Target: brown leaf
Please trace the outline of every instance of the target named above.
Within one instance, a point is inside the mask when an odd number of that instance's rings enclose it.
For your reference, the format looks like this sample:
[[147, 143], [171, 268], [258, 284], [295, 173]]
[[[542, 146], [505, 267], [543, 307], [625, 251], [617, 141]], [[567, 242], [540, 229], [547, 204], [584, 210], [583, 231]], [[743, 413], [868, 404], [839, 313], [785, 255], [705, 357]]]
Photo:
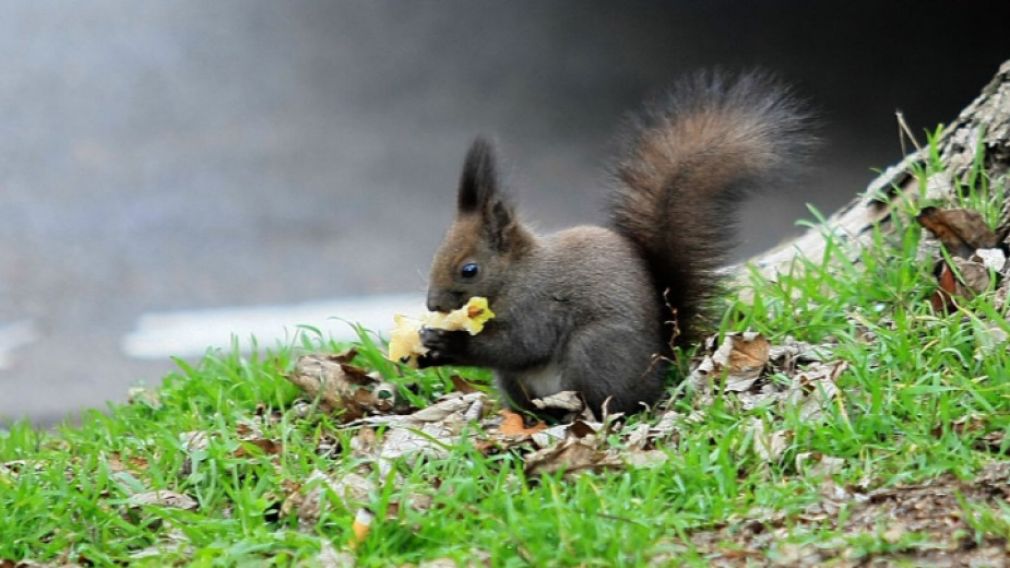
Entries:
[[323, 539], [320, 552], [315, 558], [316, 565], [322, 568], [353, 568], [357, 563], [354, 555], [348, 552], [342, 551], [337, 551], [330, 541]]
[[652, 450], [641, 450], [631, 451], [624, 454], [624, 462], [628, 467], [646, 469], [657, 467], [665, 463], [669, 460], [669, 455], [661, 450], [656, 449]]
[[147, 470], [149, 466], [148, 460], [141, 456], [131, 456], [124, 464], [121, 454], [117, 452], [111, 452], [107, 458], [107, 462], [111, 471], [116, 472], [130, 471], [132, 473], [136, 474]]
[[506, 436], [515, 436], [528, 437], [547, 428], [546, 422], [538, 421], [529, 427], [526, 426], [523, 416], [509, 410], [502, 410], [500, 413], [503, 419], [499, 428], [499, 433]]
[[244, 457], [254, 455], [248, 448], [250, 445], [258, 448], [267, 455], [276, 455], [282, 452], [283, 448], [281, 442], [264, 438], [254, 438], [240, 441], [244, 444], [235, 450], [234, 457]]
[[803, 475], [812, 475], [816, 476], [825, 475], [833, 475], [839, 473], [844, 467], [845, 463], [844, 459], [825, 455], [815, 452], [803, 452], [796, 455], [795, 462], [797, 471]]
[[585, 406], [578, 392], [576, 391], [562, 391], [551, 395], [531, 400], [531, 402], [538, 410], [559, 410], [577, 414], [581, 412]]
[[770, 344], [766, 338], [756, 332], [728, 333], [718, 348], [695, 368], [688, 381], [697, 388], [704, 388], [714, 379], [726, 374], [726, 391], [739, 392], [748, 390], [760, 376], [769, 359]]
[[[855, 492], [829, 482], [822, 489], [821, 500], [811, 504], [798, 514], [755, 509], [742, 518], [736, 518], [713, 529], [706, 528], [691, 534], [690, 541], [710, 564], [720, 566], [749, 565], [728, 560], [743, 554], [749, 555], [757, 566], [769, 564], [795, 566], [814, 566], [835, 565], [846, 556], [848, 544], [865, 535], [893, 542], [906, 533], [915, 533], [919, 537], [915, 542], [841, 565], [867, 565], [954, 566], [1002, 566], [1006, 564], [1006, 542], [977, 533], [973, 526], [979, 515], [1001, 515], [1010, 489], [1008, 478], [1010, 462], [989, 464], [973, 481], [962, 481], [950, 473], [913, 485], [888, 486], [868, 493]], [[817, 540], [814, 547], [808, 537], [803, 545], [788, 544], [791, 536], [816, 534], [828, 530], [844, 538]], [[839, 459], [823, 456], [814, 467], [824, 467], [828, 474], [839, 467]], [[733, 543], [732, 553], [727, 551], [726, 542]]]
[[154, 410], [158, 410], [163, 406], [157, 391], [153, 391], [143, 387], [132, 387], [128, 389], [127, 399], [129, 404], [140, 404], [145, 405]]
[[777, 462], [788, 448], [793, 435], [792, 430], [779, 430], [768, 433], [764, 421], [759, 418], [754, 418], [749, 429], [753, 437], [755, 454], [763, 461], [769, 463]]
[[925, 207], [915, 219], [943, 243], [952, 255], [963, 258], [969, 258], [975, 249], [987, 249], [994, 248], [998, 243], [998, 239], [994, 232], [987, 226], [982, 216], [979, 212], [967, 209], [940, 209], [933, 207]]
[[293, 487], [281, 505], [281, 515], [295, 514], [298, 518], [300, 526], [307, 528], [316, 524], [329, 502], [327, 494], [334, 496], [345, 509], [353, 510], [367, 503], [376, 490], [376, 486], [371, 480], [353, 472], [339, 477], [333, 477], [315, 469], [301, 486]]
[[939, 287], [931, 298], [931, 305], [936, 312], [949, 313], [955, 308], [953, 297], [970, 298], [989, 289], [991, 281], [990, 270], [986, 265], [984, 259], [980, 257], [972, 257], [980, 260], [967, 260], [962, 258], [952, 257], [956, 273], [945, 260], [939, 262], [937, 276]]
[[328, 411], [342, 411], [342, 420], [349, 421], [357, 419], [367, 414], [390, 412], [396, 404], [396, 391], [393, 386], [368, 374], [362, 369], [347, 362], [351, 359], [349, 352], [339, 355], [313, 354], [300, 357], [297, 362], [295, 368], [286, 378], [303, 390], [311, 397], [320, 397], [322, 407]]
[[449, 378], [453, 385], [454, 390], [465, 394], [469, 393], [480, 392], [481, 390], [460, 375], [454, 374]]
[[176, 508], [186, 510], [194, 510], [198, 507], [198, 503], [192, 498], [186, 495], [166, 490], [159, 490], [148, 492], [135, 494], [129, 497], [126, 504], [131, 507], [152, 506], [161, 506], [171, 508]]
[[987, 290], [991, 281], [988, 268], [983, 263], [959, 258], [952, 258], [961, 276], [960, 280], [963, 284], [971, 293], [964, 293], [965, 296], [970, 297], [974, 294], [981, 293]]
[[236, 424], [236, 433], [241, 443], [240, 447], [236, 449], [233, 455], [236, 457], [242, 457], [253, 455], [254, 452], [250, 451], [250, 447], [256, 447], [263, 451], [266, 455], [275, 455], [280, 453], [283, 449], [283, 444], [279, 441], [266, 438], [257, 424], [249, 421], [242, 421]]
[[525, 473], [530, 476], [553, 473], [564, 470], [568, 475], [584, 471], [599, 471], [605, 469], [619, 468], [623, 465], [621, 460], [610, 453], [598, 448], [595, 437], [585, 437], [581, 438], [570, 436], [563, 441], [553, 446], [529, 454], [526, 458]]
[[941, 261], [937, 278], [939, 286], [930, 299], [933, 310], [938, 313], [950, 313], [954, 307], [952, 297], [956, 295], [960, 295], [961, 288], [955, 277], [953, 272], [946, 262]]

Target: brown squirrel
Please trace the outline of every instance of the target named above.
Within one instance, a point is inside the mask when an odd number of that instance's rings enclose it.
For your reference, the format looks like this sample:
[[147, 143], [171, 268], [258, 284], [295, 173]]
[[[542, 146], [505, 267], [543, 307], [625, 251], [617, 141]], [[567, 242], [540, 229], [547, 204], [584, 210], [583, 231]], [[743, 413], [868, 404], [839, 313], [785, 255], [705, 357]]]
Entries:
[[509, 407], [534, 412], [530, 400], [566, 390], [578, 391], [598, 417], [606, 404], [607, 412], [635, 412], [655, 403], [663, 395], [673, 341], [697, 340], [720, 282], [715, 271], [724, 261], [732, 243], [728, 234], [736, 204], [744, 194], [778, 183], [809, 145], [808, 114], [787, 88], [765, 74], [754, 72], [734, 77], [713, 73], [700, 73], [678, 83], [663, 102], [630, 119], [624, 151], [615, 162], [610, 227], [578, 226], [542, 237], [522, 224], [501, 186], [491, 145], [481, 138], [474, 141], [466, 157], [458, 190], [456, 216], [434, 258], [427, 297], [428, 310], [445, 312], [459, 307], [473, 296], [487, 297], [496, 316], [479, 335], [432, 329], [422, 329], [422, 342], [429, 350], [420, 365], [460, 365], [490, 367]]

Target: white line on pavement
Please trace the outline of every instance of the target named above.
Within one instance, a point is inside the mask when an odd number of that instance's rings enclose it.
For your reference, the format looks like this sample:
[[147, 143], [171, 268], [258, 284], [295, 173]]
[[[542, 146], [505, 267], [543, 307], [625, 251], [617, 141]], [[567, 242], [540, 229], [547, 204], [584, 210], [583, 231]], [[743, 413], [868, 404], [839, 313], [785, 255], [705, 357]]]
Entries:
[[355, 322], [372, 331], [386, 332], [392, 325], [392, 316], [396, 313], [414, 314], [423, 311], [425, 303], [423, 295], [395, 295], [354, 297], [290, 305], [277, 305], [150, 313], [141, 316], [132, 332], [124, 337], [121, 343], [122, 349], [127, 356], [142, 359], [152, 359], [173, 356], [185, 357], [202, 355], [209, 347], [229, 347], [234, 337], [244, 349], [249, 347], [253, 337], [259, 345], [271, 347], [278, 343], [291, 341], [300, 325], [316, 327], [324, 334], [339, 341], [349, 341], [356, 337], [348, 322]]
[[34, 322], [30, 320], [24, 320], [5, 325], [0, 325], [0, 369], [4, 369], [8, 367], [12, 364], [11, 352], [18, 348], [31, 343], [37, 340], [39, 335]]

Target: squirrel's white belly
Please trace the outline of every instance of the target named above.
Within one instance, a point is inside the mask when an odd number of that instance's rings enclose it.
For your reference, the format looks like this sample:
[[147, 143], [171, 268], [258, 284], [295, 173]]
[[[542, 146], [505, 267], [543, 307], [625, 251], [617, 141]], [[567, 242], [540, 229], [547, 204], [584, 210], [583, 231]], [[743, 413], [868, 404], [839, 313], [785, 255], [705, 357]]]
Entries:
[[530, 398], [542, 398], [563, 391], [562, 382], [561, 371], [557, 364], [551, 363], [541, 367], [529, 370], [523, 372], [521, 381], [525, 388]]

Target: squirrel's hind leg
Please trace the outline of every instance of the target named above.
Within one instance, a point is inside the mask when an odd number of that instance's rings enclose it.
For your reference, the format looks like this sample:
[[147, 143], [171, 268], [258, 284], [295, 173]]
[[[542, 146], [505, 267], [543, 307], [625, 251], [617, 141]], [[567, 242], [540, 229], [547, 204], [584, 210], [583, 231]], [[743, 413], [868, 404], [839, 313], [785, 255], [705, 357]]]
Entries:
[[563, 374], [561, 382], [579, 391], [590, 408], [598, 418], [602, 418], [602, 410], [605, 403], [608, 413], [635, 413], [655, 404], [662, 396], [667, 365], [664, 360], [658, 360], [653, 356], [661, 351], [662, 343], [658, 336], [652, 342], [639, 331], [632, 332], [620, 327], [598, 326], [581, 330], [571, 338], [562, 363]]

